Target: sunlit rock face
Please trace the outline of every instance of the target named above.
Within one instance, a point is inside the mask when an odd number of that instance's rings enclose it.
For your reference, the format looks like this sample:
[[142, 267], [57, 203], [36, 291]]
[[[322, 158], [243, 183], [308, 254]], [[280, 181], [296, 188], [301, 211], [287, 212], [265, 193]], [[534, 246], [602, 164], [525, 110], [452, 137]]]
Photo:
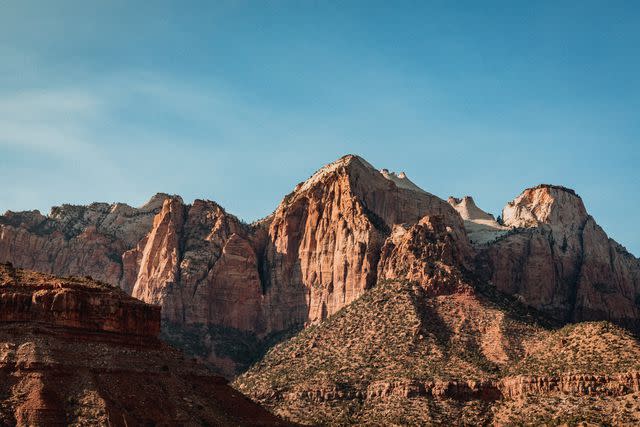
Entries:
[[132, 289], [137, 271], [136, 260], [128, 255], [127, 251], [134, 248], [149, 232], [155, 216], [160, 210], [167, 195], [159, 193], [139, 209], [120, 203], [111, 204], [101, 203], [94, 203], [88, 206], [65, 205], [53, 208], [49, 216], [41, 215], [38, 211], [22, 212], [6, 212], [0, 219], [0, 261], [11, 262], [17, 266], [58, 275], [89, 275], [97, 279], [119, 286], [128, 291]]
[[348, 155], [321, 169], [284, 199], [270, 220], [268, 241], [264, 256], [266, 300], [271, 311], [269, 316], [271, 329], [283, 328], [292, 321], [286, 317], [292, 314], [305, 323], [319, 321], [334, 313], [361, 295], [377, 282], [377, 266], [384, 241], [395, 224], [414, 224], [426, 215], [439, 215], [457, 237], [465, 234], [460, 217], [446, 202], [412, 185], [397, 180], [406, 180], [405, 176], [392, 179], [387, 171], [380, 172], [358, 156]]
[[479, 270], [500, 290], [518, 296], [525, 302], [559, 319], [570, 321], [608, 319], [636, 329], [640, 326], [638, 322], [640, 297], [640, 262], [617, 243], [610, 239], [587, 212], [581, 198], [572, 190], [557, 186], [543, 185], [527, 190], [505, 206], [502, 217], [505, 225], [512, 229], [509, 233], [479, 250], [478, 260]]
[[464, 225], [470, 240], [473, 245], [481, 245], [489, 243], [506, 234], [510, 228], [497, 222], [494, 217], [477, 207], [472, 197], [466, 195], [463, 199], [449, 197], [448, 202], [460, 215], [464, 221]]

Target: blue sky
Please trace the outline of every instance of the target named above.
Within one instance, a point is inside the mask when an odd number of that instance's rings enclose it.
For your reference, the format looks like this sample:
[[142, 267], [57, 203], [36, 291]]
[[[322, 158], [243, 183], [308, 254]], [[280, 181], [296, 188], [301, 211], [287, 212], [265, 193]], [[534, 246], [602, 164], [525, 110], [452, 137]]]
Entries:
[[195, 198], [213, 199], [247, 221], [269, 214], [285, 194], [321, 166], [347, 153], [358, 153], [377, 167], [406, 172], [415, 183], [440, 197], [473, 195], [480, 207], [495, 213], [527, 187], [545, 182], [572, 187], [582, 196], [589, 211], [611, 236], [640, 256], [640, 176], [636, 168], [640, 161], [640, 2], [490, 2], [388, 2], [308, 1], [132, 2], [112, 0], [108, 2], [0, 0], [0, 180], [0, 210], [48, 209], [63, 202], [122, 201], [138, 206], [158, 191], [181, 194], [188, 203]]

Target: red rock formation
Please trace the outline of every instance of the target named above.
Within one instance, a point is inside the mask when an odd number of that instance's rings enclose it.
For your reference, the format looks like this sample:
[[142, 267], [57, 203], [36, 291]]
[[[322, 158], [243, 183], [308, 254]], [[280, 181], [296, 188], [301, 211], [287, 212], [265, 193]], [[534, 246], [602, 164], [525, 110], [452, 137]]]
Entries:
[[416, 222], [425, 215], [441, 215], [455, 237], [465, 235], [460, 218], [447, 203], [415, 186], [404, 174], [380, 173], [358, 156], [346, 156], [320, 170], [285, 199], [271, 217], [253, 228], [245, 226], [214, 203], [196, 200], [192, 206], [184, 204], [180, 198], [160, 195], [138, 210], [122, 205], [94, 204], [87, 208], [68, 206], [54, 209], [49, 218], [36, 214], [7, 214], [0, 223], [0, 259], [13, 262], [17, 265], [60, 274], [89, 274], [121, 287], [143, 301], [161, 305], [164, 320], [180, 324], [213, 324], [264, 334], [324, 319], [355, 299], [376, 282], [380, 250], [389, 231], [395, 224]]
[[[157, 304], [163, 307], [163, 313], [164, 317], [183, 319], [184, 314], [181, 300], [173, 296], [174, 286], [178, 284], [180, 271], [179, 267], [181, 255], [180, 243], [185, 214], [185, 207], [180, 197], [173, 197], [164, 201], [161, 211], [154, 219], [152, 228], [145, 242], [140, 259], [140, 268], [132, 292], [133, 296], [151, 304]], [[171, 305], [166, 303], [169, 298]]]
[[262, 310], [263, 294], [258, 269], [258, 260], [252, 247], [247, 240], [234, 233], [226, 242], [219, 259], [208, 275], [208, 279], [210, 284], [208, 306], [208, 322], [217, 325], [225, 325], [245, 331], [262, 332], [263, 319]]
[[264, 256], [266, 279], [269, 330], [283, 329], [295, 322], [317, 322], [334, 313], [358, 297], [377, 281], [377, 265], [384, 239], [394, 224], [414, 223], [426, 215], [440, 215], [456, 237], [464, 235], [461, 218], [446, 202], [413, 186], [387, 178], [360, 157], [350, 155], [344, 157], [320, 170], [304, 183], [299, 185], [280, 205], [271, 219], [269, 230], [269, 242]]
[[160, 307], [147, 305], [126, 295], [119, 289], [85, 278], [60, 278], [0, 265], [0, 409], [0, 424], [37, 426], [88, 425], [287, 425], [228, 386], [225, 380], [212, 374], [203, 366], [195, 363], [156, 339], [160, 328]]
[[141, 265], [131, 294], [144, 301], [161, 305], [163, 309], [163, 317], [171, 322], [185, 324], [206, 324], [211, 323], [244, 330], [261, 331], [261, 307], [262, 291], [259, 278], [256, 253], [247, 238], [249, 229], [233, 216], [228, 214], [219, 206], [212, 202], [197, 200], [191, 206], [185, 205], [179, 197], [173, 197], [166, 200], [160, 212], [155, 218], [151, 231], [145, 241], [127, 255]]
[[160, 307], [148, 305], [127, 295], [119, 289], [106, 285], [100, 285], [87, 279], [61, 279], [51, 276], [37, 274], [0, 265], [0, 322], [17, 322], [42, 323], [58, 327], [82, 329], [92, 332], [106, 332], [155, 339], [160, 331]]
[[383, 248], [380, 262], [378, 266], [378, 279], [383, 280], [393, 280], [404, 279], [420, 283], [430, 295], [446, 294], [456, 292], [471, 292], [472, 288], [465, 284], [457, 267], [464, 267], [468, 264], [470, 256], [470, 249], [466, 241], [457, 238], [448, 230], [441, 216], [426, 216], [413, 226], [406, 230], [403, 226], [396, 226], [391, 236], [387, 240]]
[[[476, 207], [471, 198], [443, 200], [420, 189], [403, 174], [377, 170], [357, 156], [348, 155], [323, 168], [286, 197], [271, 216], [255, 225], [247, 226], [213, 202], [197, 200], [190, 206], [176, 196], [158, 195], [138, 210], [121, 204], [93, 204], [87, 207], [63, 205], [46, 217], [36, 212], [8, 213], [0, 218], [0, 261], [10, 261], [19, 266], [62, 275], [89, 275], [119, 287], [144, 301], [160, 305], [164, 321], [186, 327], [212, 325], [251, 333], [259, 337], [324, 319], [362, 295], [381, 278], [407, 278], [425, 283], [426, 288], [434, 287], [434, 258], [445, 256], [449, 262], [477, 272], [496, 287], [561, 320], [608, 319], [639, 329], [640, 262], [610, 240], [588, 215], [579, 197], [562, 187], [542, 186], [526, 191], [503, 210], [504, 227]], [[443, 226], [456, 251], [448, 255], [432, 244], [432, 236], [443, 234]], [[442, 227], [427, 220], [418, 224], [422, 217], [440, 215]], [[475, 263], [468, 261], [475, 250]]]
[[[15, 213], [10, 211], [0, 218], [0, 261], [12, 263], [17, 266], [58, 275], [90, 275], [95, 278], [128, 289], [132, 287], [132, 272], [124, 269], [121, 260], [125, 251], [135, 247], [149, 232], [153, 219], [167, 196], [160, 193], [139, 209], [118, 203], [114, 204], [96, 203], [86, 206], [64, 205], [60, 207], [54, 207], [47, 218], [36, 211]], [[125, 265], [128, 269], [136, 266], [127, 261]]]
[[163, 317], [172, 322], [189, 324], [208, 323], [264, 334], [289, 328], [295, 325], [322, 320], [352, 301], [375, 283], [380, 249], [391, 226], [398, 222], [415, 222], [425, 214], [440, 214], [450, 227], [450, 232], [457, 237], [464, 234], [460, 217], [445, 202], [423, 191], [386, 178], [357, 156], [346, 156], [319, 171], [285, 199], [271, 217], [250, 229], [212, 202], [196, 201], [193, 206], [186, 206], [177, 198], [168, 199], [155, 220], [147, 240], [125, 256], [131, 265], [141, 265], [132, 294], [145, 301], [163, 305]]
[[581, 199], [571, 190], [555, 186], [542, 185], [528, 190], [506, 206], [503, 212], [504, 224], [515, 228], [511, 232], [479, 250], [478, 261], [479, 270], [501, 291], [519, 296], [521, 300], [561, 320], [572, 321], [608, 319], [637, 330], [640, 326], [638, 300], [640, 293], [640, 261], [631, 255], [622, 247], [610, 239], [588, 214]]
[[577, 396], [583, 395], [602, 396], [619, 396], [640, 391], [640, 372], [627, 372], [618, 374], [604, 375], [582, 374], [566, 374], [555, 377], [523, 375], [505, 378], [500, 381], [499, 387], [504, 397], [512, 399], [521, 399], [530, 394], [541, 395], [555, 393], [571, 394]]

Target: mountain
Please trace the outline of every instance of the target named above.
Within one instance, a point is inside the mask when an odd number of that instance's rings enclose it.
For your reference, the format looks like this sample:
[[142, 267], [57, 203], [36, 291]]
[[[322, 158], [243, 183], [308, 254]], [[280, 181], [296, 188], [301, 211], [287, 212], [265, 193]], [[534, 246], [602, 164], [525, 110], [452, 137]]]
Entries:
[[441, 216], [427, 216], [411, 227], [388, 238], [379, 261], [379, 283], [354, 302], [320, 324], [309, 327], [291, 339], [276, 346], [261, 360], [234, 382], [236, 387], [279, 415], [303, 424], [446, 425], [511, 425], [523, 423], [546, 424], [572, 423], [578, 420], [634, 424], [640, 422], [640, 342], [626, 331], [607, 322], [575, 324], [561, 328], [540, 313], [501, 293], [465, 267], [465, 244], [456, 237]]
[[347, 155], [323, 167], [287, 195], [268, 218], [247, 225], [212, 201], [197, 200], [188, 205], [178, 196], [159, 194], [139, 209], [120, 204], [95, 203], [86, 207], [63, 205], [45, 216], [36, 211], [0, 215], [0, 261], [8, 261], [17, 266], [60, 275], [89, 275], [121, 288], [138, 299], [162, 306], [162, 337], [204, 361], [228, 377], [233, 377], [257, 361], [272, 344], [331, 317], [385, 280], [432, 280], [435, 267], [425, 261], [446, 249], [424, 246], [427, 233], [444, 227], [451, 239], [449, 265], [476, 277], [466, 285], [473, 288], [480, 283], [517, 300], [559, 323], [587, 320], [609, 320], [638, 332], [640, 261], [611, 240], [587, 213], [580, 198], [571, 190], [547, 185], [529, 189], [505, 207], [500, 224], [476, 205], [471, 197], [443, 200], [419, 188], [405, 174], [376, 169], [359, 156]]
[[449, 197], [448, 202], [459, 213], [463, 220], [466, 231], [472, 244], [476, 244], [490, 243], [498, 237], [506, 234], [510, 228], [498, 223], [494, 217], [478, 208], [471, 196], [466, 196], [462, 199]]
[[146, 304], [125, 294], [122, 290], [86, 277], [62, 278], [15, 268], [8, 264], [0, 264], [0, 425], [119, 425], [287, 425], [230, 387], [224, 379], [213, 375], [202, 365], [194, 362], [158, 339], [160, 328], [160, 308]]
[[582, 200], [573, 190], [551, 185], [541, 185], [527, 190], [505, 206], [502, 216], [504, 225], [510, 228], [508, 233], [497, 236], [495, 241], [477, 246], [476, 269], [499, 290], [517, 296], [523, 301], [548, 315], [565, 322], [606, 319], [613, 321], [634, 331], [640, 330], [640, 260], [628, 253], [626, 249], [608, 237], [604, 231], [587, 212]]
[[261, 351], [262, 343], [268, 343], [282, 334], [322, 320], [358, 297], [376, 282], [376, 270], [380, 250], [391, 224], [416, 221], [426, 214], [444, 214], [463, 234], [462, 220], [445, 201], [405, 183], [407, 178], [388, 179], [360, 157], [349, 155], [323, 167], [286, 197], [271, 216], [253, 225], [243, 224], [214, 202], [198, 200], [189, 206], [180, 197], [159, 194], [138, 210], [122, 204], [93, 204], [88, 207], [64, 205], [45, 217], [38, 212], [6, 213], [0, 220], [0, 258], [19, 266], [61, 275], [88, 273], [119, 287], [146, 302], [162, 305], [164, 337], [208, 361], [229, 376], [251, 363]]

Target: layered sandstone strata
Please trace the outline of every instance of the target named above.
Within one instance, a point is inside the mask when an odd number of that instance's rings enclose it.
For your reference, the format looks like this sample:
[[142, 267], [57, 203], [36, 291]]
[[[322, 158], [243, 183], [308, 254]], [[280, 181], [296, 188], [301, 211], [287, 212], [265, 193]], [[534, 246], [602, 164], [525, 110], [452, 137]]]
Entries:
[[284, 425], [286, 424], [228, 386], [224, 379], [213, 375], [204, 367], [158, 340], [157, 335], [160, 330], [160, 307], [147, 305], [126, 295], [121, 290], [87, 278], [61, 278], [18, 269], [0, 264], [0, 425], [54, 426], [75, 425]]
[[[419, 282], [432, 281], [437, 249], [429, 244], [431, 237], [445, 233], [455, 243], [457, 263], [486, 282], [561, 321], [608, 319], [638, 329], [640, 290], [639, 261], [610, 239], [588, 214], [580, 198], [571, 190], [547, 185], [529, 189], [505, 208], [501, 224], [477, 207], [471, 197], [445, 201], [417, 187], [405, 174], [377, 170], [359, 156], [348, 155], [320, 169], [286, 196], [272, 215], [254, 224], [245, 224], [212, 201], [197, 200], [188, 205], [180, 197], [159, 194], [139, 209], [120, 204], [96, 203], [86, 207], [63, 205], [46, 217], [37, 212], [7, 213], [0, 217], [0, 261], [61, 275], [88, 275], [119, 287], [143, 301], [161, 306], [165, 324], [197, 332], [199, 345], [188, 348], [206, 348], [215, 364], [225, 341], [217, 345], [221, 332], [257, 341], [272, 334], [324, 320], [364, 294], [380, 280], [408, 278]], [[426, 216], [439, 218], [437, 227], [432, 221], [420, 222]], [[233, 356], [224, 364], [233, 364]]]
[[146, 304], [127, 295], [120, 289], [85, 278], [70, 278], [64, 279], [20, 269], [15, 269], [8, 265], [0, 265], [0, 322], [24, 322], [32, 324], [41, 323], [50, 326], [83, 330], [90, 332], [104, 332], [126, 336], [130, 335], [132, 340], [141, 339], [156, 339], [160, 331], [160, 308]]

